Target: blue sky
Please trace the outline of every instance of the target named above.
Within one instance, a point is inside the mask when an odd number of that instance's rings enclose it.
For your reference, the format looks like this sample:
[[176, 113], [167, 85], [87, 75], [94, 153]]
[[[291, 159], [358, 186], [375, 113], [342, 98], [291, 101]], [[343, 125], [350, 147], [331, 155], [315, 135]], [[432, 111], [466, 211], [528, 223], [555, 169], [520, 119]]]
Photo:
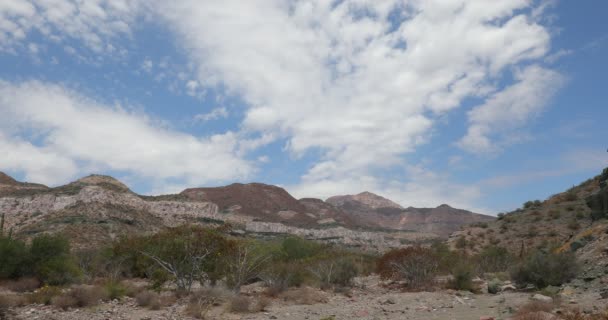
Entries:
[[595, 175], [608, 164], [607, 84], [608, 28], [603, 15], [608, 8], [604, 2], [542, 1], [513, 0], [488, 4], [486, 0], [442, 2], [393, 0], [295, 1], [280, 0], [240, 1], [208, 1], [180, 0], [172, 2], [131, 0], [6, 0], [0, 3], [0, 116], [0, 169], [22, 180], [60, 185], [91, 173], [110, 174], [126, 182], [136, 193], [151, 194], [178, 192], [183, 188], [253, 181], [281, 185], [297, 197], [317, 197], [373, 191], [407, 206], [435, 206], [445, 203], [490, 214], [513, 209], [530, 199], [543, 199]]

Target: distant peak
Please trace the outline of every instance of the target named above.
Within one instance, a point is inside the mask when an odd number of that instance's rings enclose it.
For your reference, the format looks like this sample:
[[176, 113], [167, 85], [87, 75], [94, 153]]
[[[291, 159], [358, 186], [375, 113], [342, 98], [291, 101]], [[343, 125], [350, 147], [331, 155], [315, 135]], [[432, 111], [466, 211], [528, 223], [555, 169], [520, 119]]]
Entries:
[[437, 207], [438, 208], [453, 208], [447, 204], [442, 204]]
[[104, 175], [93, 174], [88, 176], [87, 176], [80, 179], [75, 182], [90, 185], [109, 184], [125, 190], [129, 190], [129, 189], [125, 184], [118, 180], [110, 176]]
[[15, 180], [15, 179], [8, 175], [3, 172], [0, 171], [0, 184], [9, 185], [15, 185], [19, 184], [19, 182]]
[[353, 200], [361, 203], [373, 209], [384, 208], [394, 208], [403, 209], [403, 207], [396, 203], [390, 200], [378, 195], [368, 191], [365, 191], [355, 195], [335, 196], [327, 199], [327, 202], [331, 203], [335, 205], [341, 205], [346, 200]]

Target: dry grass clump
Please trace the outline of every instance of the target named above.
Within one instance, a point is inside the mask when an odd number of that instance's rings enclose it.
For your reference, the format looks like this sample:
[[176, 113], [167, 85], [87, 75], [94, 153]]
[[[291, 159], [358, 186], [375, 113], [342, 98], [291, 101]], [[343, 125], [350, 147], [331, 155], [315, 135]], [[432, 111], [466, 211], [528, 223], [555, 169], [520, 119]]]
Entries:
[[23, 306], [27, 304], [27, 299], [25, 299], [25, 297], [15, 294], [0, 294], [0, 308], [3, 308], [7, 309], [13, 307], [18, 307]]
[[532, 301], [520, 307], [516, 313], [513, 319], [518, 320], [545, 320], [554, 318], [550, 312], [557, 306], [553, 303], [538, 301]]
[[229, 309], [231, 312], [238, 313], [245, 313], [250, 311], [250, 307], [252, 303], [251, 299], [247, 296], [239, 295], [235, 295], [237, 296], [232, 297], [229, 302]]
[[281, 297], [284, 301], [288, 301], [292, 302], [296, 304], [307, 305], [311, 305], [319, 303], [327, 303], [328, 300], [326, 296], [320, 292], [309, 287], [302, 287], [284, 292]]
[[11, 291], [16, 292], [30, 292], [35, 290], [40, 287], [40, 281], [35, 278], [25, 277], [26, 278], [21, 278], [17, 280], [5, 282], [3, 286]]
[[125, 290], [125, 294], [126, 296], [134, 298], [139, 294], [144, 291], [146, 291], [146, 284], [142, 283], [138, 283], [131, 281], [123, 281], [121, 284]]
[[52, 298], [51, 303], [54, 307], [64, 310], [67, 310], [71, 308], [76, 308], [78, 303], [76, 299], [70, 295], [68, 294], [64, 294], [62, 295], [56, 296]]
[[266, 311], [266, 310], [271, 304], [271, 299], [268, 299], [270, 298], [264, 296], [260, 296], [257, 301], [255, 305], [253, 306], [253, 310], [251, 311], [258, 312]]
[[226, 300], [233, 295], [231, 292], [227, 290], [215, 287], [213, 288], [206, 288], [193, 292], [190, 296], [188, 304], [186, 307], [186, 314], [199, 319], [203, 319], [212, 306], [217, 305]]
[[564, 312], [561, 316], [564, 320], [608, 320], [608, 310], [606, 310], [600, 313], [596, 314], [585, 314], [578, 309], [569, 309]]
[[176, 297], [173, 295], [162, 295], [150, 290], [146, 290], [139, 293], [134, 297], [138, 305], [142, 307], [146, 307], [152, 310], [160, 310], [160, 309], [171, 305], [176, 302]]
[[30, 304], [39, 304], [50, 305], [52, 299], [56, 296], [60, 295], [62, 292], [60, 288], [52, 286], [45, 286], [27, 295], [26, 294], [26, 298]]
[[72, 288], [68, 291], [51, 299], [51, 304], [56, 307], [65, 310], [72, 308], [80, 308], [93, 306], [99, 304], [102, 300], [107, 299], [107, 294], [103, 288], [96, 286], [84, 285], [80, 285]]

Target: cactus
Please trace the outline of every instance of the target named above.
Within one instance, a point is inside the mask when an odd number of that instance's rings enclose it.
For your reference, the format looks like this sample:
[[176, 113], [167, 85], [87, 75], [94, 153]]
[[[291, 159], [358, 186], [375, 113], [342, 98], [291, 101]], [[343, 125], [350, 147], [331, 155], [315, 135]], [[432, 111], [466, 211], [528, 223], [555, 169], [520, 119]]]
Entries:
[[3, 212], [0, 218], [0, 237], [3, 237], [4, 233], [5, 214], [5, 212]]

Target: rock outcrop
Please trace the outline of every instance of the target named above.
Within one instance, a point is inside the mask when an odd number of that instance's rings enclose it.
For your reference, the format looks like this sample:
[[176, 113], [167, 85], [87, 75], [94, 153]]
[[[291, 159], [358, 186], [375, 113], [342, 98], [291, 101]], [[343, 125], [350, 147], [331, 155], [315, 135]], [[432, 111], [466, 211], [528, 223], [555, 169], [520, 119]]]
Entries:
[[441, 237], [447, 238], [452, 233], [460, 229], [465, 224], [493, 221], [493, 217], [474, 213], [466, 210], [456, 209], [444, 204], [434, 208], [419, 208], [409, 207], [405, 209], [390, 200], [369, 192], [365, 192], [357, 195], [338, 196], [327, 199], [327, 203], [330, 203], [340, 210], [349, 214], [352, 220], [356, 221], [358, 225], [371, 229], [399, 230], [417, 232], [434, 233]]

